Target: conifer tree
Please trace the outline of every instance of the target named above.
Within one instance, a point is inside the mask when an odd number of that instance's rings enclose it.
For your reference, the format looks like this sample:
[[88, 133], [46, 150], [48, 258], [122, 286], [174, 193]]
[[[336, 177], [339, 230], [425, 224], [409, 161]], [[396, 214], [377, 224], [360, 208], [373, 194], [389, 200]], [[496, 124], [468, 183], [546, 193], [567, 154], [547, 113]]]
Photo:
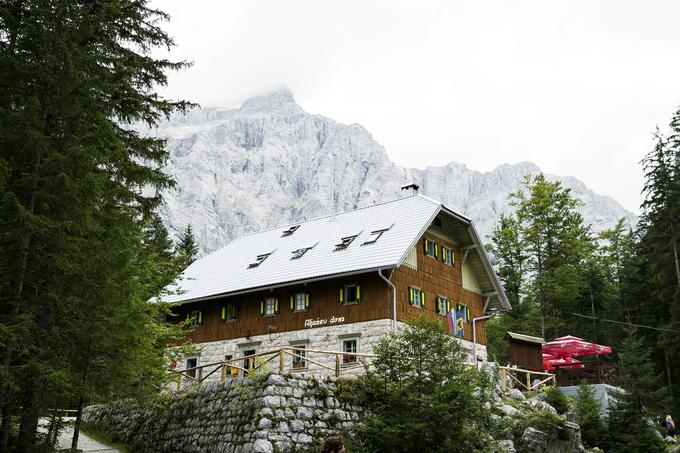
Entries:
[[630, 329], [621, 347], [619, 358], [621, 386], [625, 391], [616, 395], [614, 401], [609, 410], [608, 429], [611, 436], [611, 452], [630, 452], [651, 453], [664, 451], [664, 444], [654, 427], [652, 417], [662, 406], [665, 389], [658, 384], [659, 380], [653, 363], [651, 359], [649, 349], [645, 346], [644, 341], [635, 330]]
[[179, 238], [179, 242], [177, 246], [177, 250], [179, 254], [183, 256], [184, 267], [186, 267], [195, 261], [198, 251], [198, 246], [196, 243], [191, 225], [187, 225], [185, 231], [181, 234]]
[[[107, 397], [116, 392], [85, 383], [87, 379], [69, 381], [67, 377], [76, 372], [77, 344], [88, 346], [87, 330], [95, 335], [117, 330], [119, 349], [115, 366], [96, 371], [100, 376], [128, 369], [138, 353], [122, 354], [126, 346], [143, 337], [157, 317], [141, 287], [149, 261], [141, 257], [138, 245], [143, 243], [141, 225], [161, 200], [159, 193], [173, 183], [160, 169], [168, 156], [162, 140], [140, 136], [131, 123], [154, 124], [161, 118], [190, 107], [186, 102], [165, 100], [153, 91], [166, 83], [166, 72], [187, 66], [151, 56], [152, 49], [174, 45], [159, 25], [168, 16], [147, 6], [146, 0], [120, 0], [81, 2], [66, 0], [7, 0], [0, 7], [0, 247], [0, 402], [2, 413], [0, 428], [0, 450], [7, 450], [11, 423], [19, 415], [19, 432], [15, 447], [16, 452], [36, 451], [36, 426], [44, 409], [63, 402], [62, 395]], [[117, 392], [145, 379], [135, 371], [123, 379], [115, 379]], [[159, 336], [151, 335], [138, 354], [150, 354], [158, 350]], [[146, 370], [147, 383], [156, 378]], [[99, 310], [111, 316], [100, 316]]]
[[599, 402], [595, 397], [594, 389], [586, 382], [582, 382], [579, 386], [574, 403], [575, 405], [576, 421], [580, 427], [581, 431], [581, 437], [584, 445], [591, 448], [604, 446], [606, 443], [606, 431], [601, 416], [601, 406]]

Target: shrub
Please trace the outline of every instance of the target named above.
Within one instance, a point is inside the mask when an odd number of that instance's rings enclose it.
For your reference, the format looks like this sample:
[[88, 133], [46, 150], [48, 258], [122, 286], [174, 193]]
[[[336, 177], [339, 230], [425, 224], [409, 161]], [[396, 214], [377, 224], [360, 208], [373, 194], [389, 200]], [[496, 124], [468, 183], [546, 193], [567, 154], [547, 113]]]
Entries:
[[554, 407], [559, 414], [564, 414], [569, 411], [570, 407], [570, 402], [568, 397], [558, 389], [554, 387], [546, 387], [544, 391], [547, 397], [545, 401], [553, 407]]
[[364, 382], [356, 377], [352, 376], [343, 376], [336, 379], [336, 390], [335, 395], [339, 402], [347, 404], [358, 405], [363, 405], [366, 401], [366, 388]]
[[527, 427], [532, 427], [547, 434], [551, 439], [557, 436], [563, 424], [563, 418], [547, 409], [542, 409], [535, 412], [531, 412], [521, 415], [517, 420], [513, 431], [516, 438], [519, 439]]
[[607, 434], [600, 416], [601, 407], [599, 402], [595, 397], [594, 390], [585, 382], [580, 385], [576, 397], [575, 402], [576, 422], [580, 425], [582, 440], [586, 446], [591, 447], [602, 446], [606, 444], [605, 438]]
[[368, 410], [363, 420], [355, 426], [352, 443], [355, 450], [400, 452], [429, 451], [434, 452], [493, 451], [491, 436], [481, 434], [491, 432], [490, 413], [482, 408], [490, 392], [484, 387], [487, 382], [477, 371], [466, 367], [457, 341], [449, 335], [441, 321], [420, 316], [398, 334], [382, 339], [375, 349], [377, 356], [374, 362], [375, 367], [360, 378], [365, 385]]

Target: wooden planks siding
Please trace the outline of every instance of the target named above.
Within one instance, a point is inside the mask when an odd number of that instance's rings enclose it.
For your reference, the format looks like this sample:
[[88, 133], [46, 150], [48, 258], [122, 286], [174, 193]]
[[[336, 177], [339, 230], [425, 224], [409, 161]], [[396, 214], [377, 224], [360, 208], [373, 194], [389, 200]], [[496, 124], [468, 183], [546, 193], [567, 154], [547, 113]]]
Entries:
[[[438, 244], [452, 249], [455, 257], [455, 265], [452, 267], [424, 253], [423, 238], [420, 239], [416, 246], [417, 256], [417, 270], [405, 265], [403, 265], [394, 271], [392, 280], [397, 289], [397, 318], [401, 321], [405, 321], [412, 317], [422, 313], [435, 317], [444, 318], [436, 312], [436, 302], [435, 297], [439, 295], [448, 298], [452, 308], [458, 303], [466, 304], [471, 310], [471, 319], [482, 315], [484, 303], [481, 295], [463, 289], [462, 284], [461, 259], [460, 248], [449, 242], [426, 232], [424, 237]], [[426, 292], [426, 303], [424, 309], [410, 305], [408, 301], [408, 289], [411, 286], [419, 287]], [[480, 321], [476, 323], [477, 329], [477, 343], [486, 345], [486, 333], [484, 321]], [[472, 322], [464, 324], [464, 339], [472, 341]]]
[[[344, 317], [344, 322], [338, 324], [347, 324], [355, 322], [391, 318], [391, 300], [386, 283], [379, 278], [376, 272], [339, 279], [332, 279], [301, 285], [295, 285], [284, 288], [181, 305], [172, 310], [179, 315], [170, 321], [178, 322], [186, 319], [187, 314], [193, 310], [202, 310], [203, 323], [192, 331], [189, 337], [195, 343], [207, 342], [304, 329], [305, 320], [310, 319], [321, 318]], [[357, 283], [361, 289], [361, 303], [341, 305], [339, 301], [339, 289], [342, 284]], [[310, 310], [301, 312], [290, 312], [290, 297], [297, 292], [310, 292]], [[269, 297], [279, 298], [279, 315], [264, 317], [260, 313], [260, 301]], [[221, 307], [229, 302], [238, 306], [238, 320], [225, 322], [221, 320]]]

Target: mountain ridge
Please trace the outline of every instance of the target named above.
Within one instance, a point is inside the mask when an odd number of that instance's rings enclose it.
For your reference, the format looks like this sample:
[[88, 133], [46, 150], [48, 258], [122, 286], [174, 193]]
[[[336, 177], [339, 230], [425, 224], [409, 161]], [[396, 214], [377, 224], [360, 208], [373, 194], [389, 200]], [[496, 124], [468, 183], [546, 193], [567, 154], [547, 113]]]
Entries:
[[[331, 213], [355, 208], [400, 197], [401, 185], [416, 182], [421, 188], [421, 192], [472, 219], [484, 238], [501, 214], [510, 211], [506, 196], [519, 188], [525, 175], [540, 173], [540, 168], [531, 162], [501, 163], [488, 173], [472, 170], [453, 160], [442, 166], [428, 166], [423, 169], [402, 167], [391, 161], [386, 151], [362, 125], [355, 124], [344, 125], [324, 116], [305, 112], [297, 103], [289, 90], [283, 88], [267, 94], [250, 98], [236, 109], [208, 108], [195, 110], [183, 116], [175, 116], [144, 133], [166, 138], [170, 159], [164, 169], [178, 181], [175, 189], [166, 191], [160, 213], [171, 234], [177, 236], [191, 223], [203, 254], [215, 250], [241, 234]], [[546, 175], [549, 179], [562, 181], [583, 203], [579, 210], [596, 232], [612, 226], [622, 217], [632, 226], [638, 219], [618, 204], [613, 198], [596, 194], [575, 177]]]

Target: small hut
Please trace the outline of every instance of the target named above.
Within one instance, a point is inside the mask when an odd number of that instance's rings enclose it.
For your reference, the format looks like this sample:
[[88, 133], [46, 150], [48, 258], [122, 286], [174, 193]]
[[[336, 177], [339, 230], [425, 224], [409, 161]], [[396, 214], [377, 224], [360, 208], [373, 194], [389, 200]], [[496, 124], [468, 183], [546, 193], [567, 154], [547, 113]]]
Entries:
[[510, 362], [511, 364], [523, 369], [534, 371], [543, 371], [542, 345], [546, 342], [543, 338], [516, 333], [511, 332], [507, 332], [505, 338], [508, 345]]

